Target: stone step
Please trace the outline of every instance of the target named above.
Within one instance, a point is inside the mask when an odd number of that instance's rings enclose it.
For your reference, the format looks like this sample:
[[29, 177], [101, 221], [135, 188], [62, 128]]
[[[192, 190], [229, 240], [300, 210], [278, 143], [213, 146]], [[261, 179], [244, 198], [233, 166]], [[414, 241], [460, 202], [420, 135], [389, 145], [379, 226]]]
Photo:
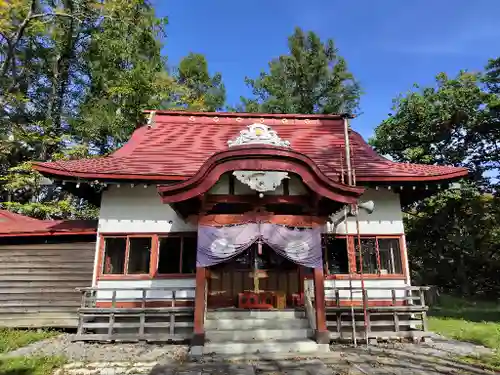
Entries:
[[249, 341], [237, 341], [222, 343], [205, 343], [203, 350], [204, 354], [228, 354], [228, 355], [277, 353], [310, 353], [325, 352], [329, 351], [329, 345], [325, 344], [318, 344], [311, 340], [274, 340], [270, 341], [262, 342]]
[[206, 319], [247, 319], [251, 318], [266, 319], [284, 319], [305, 318], [306, 316], [305, 311], [285, 310], [270, 310], [247, 310], [241, 311], [208, 311], [206, 314]]
[[207, 319], [205, 322], [205, 331], [216, 330], [238, 330], [261, 329], [274, 329], [278, 330], [304, 328], [309, 328], [309, 321], [306, 319], [282, 319], [282, 320], [255, 318], [257, 319], [220, 319], [216, 320], [212, 319]]
[[207, 339], [211, 342], [244, 341], [252, 341], [283, 340], [305, 340], [313, 336], [313, 330], [302, 328], [300, 329], [263, 329], [241, 330], [207, 330], [205, 334]]

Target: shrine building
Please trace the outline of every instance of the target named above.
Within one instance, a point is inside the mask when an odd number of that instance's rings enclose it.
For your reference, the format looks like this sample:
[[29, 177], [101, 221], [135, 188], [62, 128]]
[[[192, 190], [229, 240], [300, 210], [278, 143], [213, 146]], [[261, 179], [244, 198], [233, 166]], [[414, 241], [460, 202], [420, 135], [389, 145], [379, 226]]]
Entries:
[[84, 290], [77, 339], [114, 340], [121, 334], [135, 337], [139, 340], [165, 341], [189, 339], [195, 347], [211, 346], [224, 353], [223, 344], [251, 352], [256, 339], [325, 344], [332, 340], [346, 338], [357, 340], [384, 336], [413, 337], [425, 329], [425, 288], [411, 285], [402, 213], [415, 202], [446, 188], [468, 174], [467, 169], [448, 166], [423, 165], [394, 162], [379, 155], [349, 126], [347, 116], [148, 111], [148, 122], [135, 130], [129, 141], [109, 156], [78, 160], [34, 163], [35, 169], [77, 196], [83, 197], [100, 207], [92, 284]]

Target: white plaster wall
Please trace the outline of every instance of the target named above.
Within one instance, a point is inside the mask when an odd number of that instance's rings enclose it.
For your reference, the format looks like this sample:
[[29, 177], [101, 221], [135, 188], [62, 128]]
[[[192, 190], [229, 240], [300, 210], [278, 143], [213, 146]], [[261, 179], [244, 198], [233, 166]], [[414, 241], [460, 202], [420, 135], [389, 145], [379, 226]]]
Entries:
[[[189, 289], [195, 287], [195, 278], [165, 279], [143, 280], [97, 280], [97, 288], [140, 288], [163, 287], [180, 288], [175, 291], [177, 300], [190, 300], [194, 299], [195, 293], [194, 289]], [[117, 291], [116, 300], [120, 302], [132, 302], [142, 300], [142, 290], [130, 290], [128, 291]], [[151, 301], [172, 300], [172, 292], [164, 290], [149, 290], [146, 295], [146, 299]], [[97, 302], [111, 302], [112, 295], [112, 291], [108, 291], [98, 290], [97, 295]]]
[[[365, 288], [369, 288], [367, 290], [369, 300], [377, 299], [378, 300], [392, 300], [392, 294], [391, 290], [377, 289], [378, 288], [399, 288], [407, 286], [406, 280], [402, 279], [393, 280], [387, 279], [370, 279], [364, 280]], [[345, 288], [350, 286], [349, 280], [329, 280], [324, 280], [325, 294], [325, 298], [328, 300], [335, 300], [335, 292], [332, 288]], [[353, 288], [358, 288], [353, 291], [353, 300], [362, 300], [361, 280], [352, 280], [351, 284]], [[339, 298], [342, 300], [349, 300], [351, 297], [349, 290], [339, 290]], [[313, 280], [307, 279], [305, 282], [305, 289], [313, 290]], [[404, 297], [406, 291], [402, 290], [398, 290], [396, 293], [396, 297]]]
[[[361, 197], [359, 202], [365, 202], [371, 200], [375, 203], [374, 213], [370, 214], [361, 209], [359, 215], [360, 234], [382, 234], [391, 235], [404, 233], [403, 218], [399, 196], [399, 194], [385, 188], [381, 188], [377, 190], [369, 188], [365, 192]], [[348, 234], [357, 234], [355, 217], [348, 217], [347, 230], [346, 232], [346, 223], [342, 220], [335, 229], [332, 224], [326, 224], [325, 232], [327, 233]]]
[[132, 187], [129, 185], [122, 185], [119, 187], [115, 185], [111, 185], [108, 190], [104, 191], [102, 196], [98, 230], [101, 233], [157, 233], [176, 232], [197, 231], [196, 225], [186, 222], [176, 214], [174, 210], [167, 204], [163, 204], [157, 192], [156, 186], [147, 186], [139, 185]]

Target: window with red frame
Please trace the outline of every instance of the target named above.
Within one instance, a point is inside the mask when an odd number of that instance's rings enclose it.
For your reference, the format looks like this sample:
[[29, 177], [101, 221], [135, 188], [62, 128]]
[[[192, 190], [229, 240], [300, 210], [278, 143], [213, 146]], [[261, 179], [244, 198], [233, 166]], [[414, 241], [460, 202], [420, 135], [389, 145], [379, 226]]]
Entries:
[[347, 238], [343, 237], [338, 237], [334, 234], [325, 234], [322, 238], [324, 253], [325, 266], [324, 268], [327, 274], [333, 275], [336, 274], [349, 274], [349, 266], [348, 251]]
[[166, 274], [194, 274], [196, 271], [196, 256], [197, 240], [195, 236], [185, 235], [170, 235], [165, 237], [159, 237], [159, 246], [158, 267], [157, 272], [159, 275]]
[[104, 258], [102, 272], [104, 275], [145, 274], [149, 274], [152, 245], [152, 237], [137, 237], [122, 236], [118, 237], [104, 237]]
[[382, 275], [387, 274], [403, 274], [403, 269], [399, 237], [361, 237], [360, 240], [362, 253], [360, 251], [357, 237], [353, 236], [354, 245], [356, 257], [356, 267], [357, 273], [361, 273], [361, 265], [363, 274], [378, 274]]

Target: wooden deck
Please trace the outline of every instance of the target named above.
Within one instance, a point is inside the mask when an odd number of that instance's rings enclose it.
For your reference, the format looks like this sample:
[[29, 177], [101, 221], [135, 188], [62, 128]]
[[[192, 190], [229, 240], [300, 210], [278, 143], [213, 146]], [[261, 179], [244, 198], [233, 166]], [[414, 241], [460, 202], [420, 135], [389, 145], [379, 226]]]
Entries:
[[[73, 341], [102, 341], [109, 342], [122, 341], [183, 342], [191, 339], [193, 334], [194, 316], [193, 298], [186, 298], [186, 291], [190, 290], [194, 296], [194, 288], [150, 287], [148, 288], [84, 288], [80, 290], [82, 294], [82, 303], [78, 311], [79, 321], [77, 333], [74, 337]], [[428, 287], [398, 287], [344, 288], [325, 288], [325, 307], [327, 327], [330, 332], [330, 340], [337, 341], [369, 340], [388, 340], [404, 338], [418, 340], [428, 335], [426, 317], [427, 309], [424, 294]], [[315, 325], [313, 304], [306, 304], [306, 310], [313, 328]], [[136, 296], [143, 296], [132, 301], [124, 301], [124, 295], [131, 296], [130, 292]], [[156, 295], [153, 302], [160, 303], [159, 307], [148, 305], [151, 301], [150, 295]], [[125, 307], [124, 303], [132, 303], [131, 307]]]
[[[109, 342], [124, 341], [179, 342], [186, 341], [192, 337], [194, 307], [186, 306], [186, 302], [192, 302], [192, 298], [178, 298], [179, 288], [157, 287], [147, 288], [84, 288], [80, 290], [82, 294], [82, 304], [78, 311], [79, 320], [77, 332], [72, 341], [105, 341]], [[139, 301], [135, 300], [136, 307], [117, 307], [122, 302], [117, 298], [118, 292], [139, 292], [142, 296]], [[155, 298], [155, 302], [162, 302], [162, 307], [148, 307], [147, 293], [153, 291], [158, 294], [164, 291], [165, 298]], [[98, 295], [103, 292], [111, 292], [111, 297], [103, 297]], [[189, 289], [194, 291], [194, 287], [188, 288], [182, 287], [182, 293]], [[109, 307], [98, 307], [99, 304], [109, 304]]]
[[[325, 288], [325, 295], [336, 297], [325, 299], [327, 325], [332, 340], [353, 340], [354, 335], [357, 340], [373, 339], [386, 340], [401, 338], [418, 339], [427, 336], [427, 315], [428, 308], [425, 303], [425, 292], [430, 288], [426, 287], [397, 287], [391, 288], [374, 287], [370, 288]], [[349, 298], [340, 299], [341, 292], [348, 292]]]

